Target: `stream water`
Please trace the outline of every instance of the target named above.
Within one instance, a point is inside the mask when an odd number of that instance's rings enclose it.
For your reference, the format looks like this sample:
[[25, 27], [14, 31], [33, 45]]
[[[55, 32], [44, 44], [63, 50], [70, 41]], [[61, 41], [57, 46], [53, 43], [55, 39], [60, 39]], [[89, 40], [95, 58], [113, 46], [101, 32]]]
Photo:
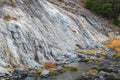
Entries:
[[40, 77], [36, 78], [32, 77], [28, 77], [24, 80], [75, 80], [80, 78], [81, 74], [87, 71], [92, 68], [93, 64], [88, 63], [90, 64], [84, 63], [78, 63], [80, 64], [76, 63], [74, 65], [78, 66], [78, 71], [76, 72], [67, 71], [64, 73], [60, 74], [56, 76], [52, 76], [48, 78], [38, 78]]

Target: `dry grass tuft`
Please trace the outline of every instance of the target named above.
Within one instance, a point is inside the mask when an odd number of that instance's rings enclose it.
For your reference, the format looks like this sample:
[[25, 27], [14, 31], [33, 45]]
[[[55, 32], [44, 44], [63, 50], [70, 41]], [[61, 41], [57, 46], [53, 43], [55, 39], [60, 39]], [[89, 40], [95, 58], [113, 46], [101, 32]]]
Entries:
[[105, 50], [94, 50], [90, 49], [92, 50], [87, 50], [86, 49], [85, 54], [91, 54], [89, 53], [98, 54], [96, 53], [106, 54], [107, 51]]
[[110, 41], [110, 42], [105, 44], [107, 47], [113, 50], [115, 50], [119, 52], [120, 52], [120, 40], [112, 40], [114, 41]]
[[98, 71], [93, 69], [94, 70], [90, 70], [89, 69], [88, 74], [93, 75], [99, 74], [98, 73]]
[[105, 59], [103, 58], [105, 57], [94, 58], [90, 57], [92, 58], [86, 58], [83, 62], [95, 61], [99, 62]]
[[55, 68], [55, 66], [53, 62], [44, 62], [44, 68]]
[[112, 32], [111, 31], [108, 35], [110, 40], [109, 40], [102, 43], [109, 48], [118, 52], [120, 52], [120, 35], [117, 35], [117, 36]]

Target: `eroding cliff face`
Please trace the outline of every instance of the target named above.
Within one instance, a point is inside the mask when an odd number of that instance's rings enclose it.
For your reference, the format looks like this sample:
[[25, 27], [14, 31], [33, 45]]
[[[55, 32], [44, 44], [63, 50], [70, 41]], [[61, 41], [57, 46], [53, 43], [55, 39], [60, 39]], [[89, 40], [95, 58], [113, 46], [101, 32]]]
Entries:
[[[100, 43], [108, 39], [105, 34], [101, 31], [105, 29], [104, 23], [102, 22], [95, 16], [83, 9], [76, 14], [70, 12], [56, 5], [45, 0], [17, 0], [12, 3], [10, 2], [5, 2], [0, 4], [0, 66], [16, 65], [17, 66], [27, 65], [30, 67], [41, 66], [44, 61], [49, 60], [55, 62], [54, 58], [64, 55], [68, 55], [73, 56], [75, 52], [73, 51], [78, 47], [75, 45], [79, 45], [80, 48], [84, 50], [85, 49], [97, 49], [95, 48], [101, 49], [106, 48]], [[89, 14], [88, 16], [86, 15]]]

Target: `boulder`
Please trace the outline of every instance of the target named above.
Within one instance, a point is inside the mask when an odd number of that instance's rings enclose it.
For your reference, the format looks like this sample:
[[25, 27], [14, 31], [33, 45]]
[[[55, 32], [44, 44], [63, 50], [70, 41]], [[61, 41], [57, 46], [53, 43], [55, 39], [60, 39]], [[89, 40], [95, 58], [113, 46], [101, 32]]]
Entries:
[[108, 68], [111, 64], [111, 61], [109, 60], [105, 60], [101, 61], [99, 66], [104, 68]]
[[82, 54], [77, 54], [77, 57], [80, 58], [86, 58], [86, 55]]
[[111, 76], [109, 73], [102, 71], [100, 71], [98, 75], [98, 76], [102, 76], [106, 77]]
[[15, 69], [12, 74], [13, 77], [18, 78], [26, 78], [28, 74], [28, 72], [20, 69], [21, 70]]
[[43, 70], [41, 74], [42, 77], [45, 77], [49, 75], [49, 70]]

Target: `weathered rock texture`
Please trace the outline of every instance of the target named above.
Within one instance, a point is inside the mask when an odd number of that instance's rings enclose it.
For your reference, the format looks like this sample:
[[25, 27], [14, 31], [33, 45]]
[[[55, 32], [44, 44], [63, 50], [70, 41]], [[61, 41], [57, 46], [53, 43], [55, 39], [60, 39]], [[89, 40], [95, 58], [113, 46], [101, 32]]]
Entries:
[[[78, 6], [78, 10], [75, 12], [71, 12], [68, 10], [52, 3], [51, 1], [43, 0], [8, 0], [4, 1], [4, 0], [0, 2], [0, 66], [6, 67], [9, 65], [21, 66], [22, 65], [28, 65], [29, 67], [33, 67], [42, 65], [44, 61], [48, 60], [55, 61], [54, 58], [65, 54], [68, 55], [73, 55], [74, 51], [77, 48], [76, 43], [82, 49], [94, 49], [98, 48], [101, 49], [106, 48], [100, 43], [108, 39], [105, 34], [106, 29], [106, 25], [97, 17], [92, 14], [91, 13], [80, 6]], [[70, 2], [71, 6], [73, 1], [71, 0], [66, 0], [66, 2], [72, 1]]]

